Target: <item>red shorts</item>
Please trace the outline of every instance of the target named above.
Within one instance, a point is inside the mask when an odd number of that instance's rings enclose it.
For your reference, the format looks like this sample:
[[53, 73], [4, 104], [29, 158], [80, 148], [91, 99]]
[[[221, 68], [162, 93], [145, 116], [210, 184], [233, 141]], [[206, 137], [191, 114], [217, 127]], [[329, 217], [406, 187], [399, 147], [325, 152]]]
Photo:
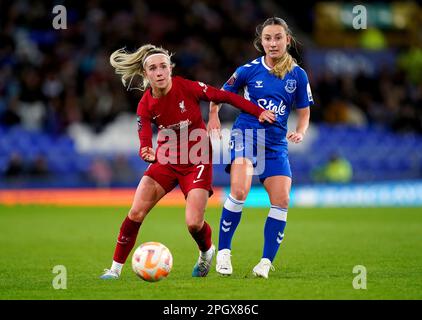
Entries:
[[190, 190], [197, 188], [206, 189], [209, 193], [209, 198], [213, 194], [212, 185], [212, 163], [207, 164], [187, 165], [159, 164], [159, 162], [155, 162], [148, 167], [144, 173], [144, 175], [149, 176], [162, 186], [167, 193], [179, 184], [180, 187], [186, 198]]

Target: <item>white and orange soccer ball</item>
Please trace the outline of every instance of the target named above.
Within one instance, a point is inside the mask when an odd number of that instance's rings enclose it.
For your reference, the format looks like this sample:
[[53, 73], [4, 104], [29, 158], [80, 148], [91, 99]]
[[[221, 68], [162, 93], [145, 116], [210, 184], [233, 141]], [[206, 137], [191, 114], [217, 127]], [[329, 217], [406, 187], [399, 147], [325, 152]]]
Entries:
[[135, 251], [132, 257], [132, 268], [136, 275], [137, 275], [142, 279], [149, 282], [154, 282], [162, 280], [168, 276], [172, 268], [173, 262], [173, 258], [171, 253], [169, 249], [161, 243], [157, 242], [145, 242], [138, 247]]

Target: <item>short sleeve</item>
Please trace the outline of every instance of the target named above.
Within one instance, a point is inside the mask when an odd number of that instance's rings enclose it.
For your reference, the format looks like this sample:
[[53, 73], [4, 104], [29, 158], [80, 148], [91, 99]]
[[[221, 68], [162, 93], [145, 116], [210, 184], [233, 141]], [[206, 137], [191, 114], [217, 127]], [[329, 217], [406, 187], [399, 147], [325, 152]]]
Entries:
[[244, 68], [245, 67], [239, 67], [226, 82], [223, 86], [224, 91], [229, 91], [234, 93], [238, 93], [240, 89], [244, 87], [246, 83]]
[[295, 97], [296, 107], [299, 108], [304, 108], [314, 104], [312, 93], [310, 85], [307, 74], [306, 73], [302, 68], [298, 67], [297, 70], [298, 84]]

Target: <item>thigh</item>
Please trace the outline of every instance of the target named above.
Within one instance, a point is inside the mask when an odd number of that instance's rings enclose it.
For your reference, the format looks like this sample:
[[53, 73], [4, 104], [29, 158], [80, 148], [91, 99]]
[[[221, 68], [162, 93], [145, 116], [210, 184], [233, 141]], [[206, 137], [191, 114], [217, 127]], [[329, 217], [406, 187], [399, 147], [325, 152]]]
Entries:
[[177, 170], [177, 176], [180, 187], [186, 199], [191, 190], [196, 189], [202, 189], [207, 191], [209, 197], [213, 194], [212, 185], [212, 162], [207, 164], [201, 164], [193, 165], [186, 167], [187, 168], [182, 167]]
[[253, 165], [250, 159], [246, 158], [239, 157], [234, 160], [231, 165], [230, 174], [230, 178], [231, 192], [234, 197], [239, 192], [243, 194], [242, 198], [246, 198], [246, 197], [250, 190], [252, 181], [253, 174], [254, 170]]
[[137, 214], [145, 214], [149, 212], [155, 205], [166, 193], [165, 189], [155, 180], [148, 176], [143, 176], [137, 187], [132, 205], [131, 211]]
[[204, 219], [205, 211], [207, 203], [208, 197], [208, 191], [204, 189], [196, 188], [190, 190], [187, 195], [186, 200], [186, 207], [185, 216], [187, 225], [197, 225], [199, 230], [202, 226]]

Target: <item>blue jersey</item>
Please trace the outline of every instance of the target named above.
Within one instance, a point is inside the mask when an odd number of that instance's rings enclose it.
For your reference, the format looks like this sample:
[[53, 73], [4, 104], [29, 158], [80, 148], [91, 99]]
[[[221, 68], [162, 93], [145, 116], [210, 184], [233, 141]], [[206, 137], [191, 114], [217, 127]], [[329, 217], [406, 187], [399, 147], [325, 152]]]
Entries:
[[265, 129], [265, 152], [267, 156], [271, 156], [284, 154], [287, 155], [287, 122], [290, 112], [293, 107], [300, 108], [304, 108], [313, 104], [313, 100], [310, 86], [306, 72], [302, 68], [297, 65], [281, 79], [270, 73], [270, 69], [265, 63], [264, 57], [262, 56], [238, 68], [228, 81], [224, 84], [223, 89], [231, 92], [238, 93], [241, 88], [244, 92], [244, 97], [260, 107], [267, 110], [273, 110], [276, 115], [276, 120], [272, 125], [266, 122], [261, 123], [254, 117], [244, 112], [239, 115], [233, 127], [243, 130], [246, 129]]

